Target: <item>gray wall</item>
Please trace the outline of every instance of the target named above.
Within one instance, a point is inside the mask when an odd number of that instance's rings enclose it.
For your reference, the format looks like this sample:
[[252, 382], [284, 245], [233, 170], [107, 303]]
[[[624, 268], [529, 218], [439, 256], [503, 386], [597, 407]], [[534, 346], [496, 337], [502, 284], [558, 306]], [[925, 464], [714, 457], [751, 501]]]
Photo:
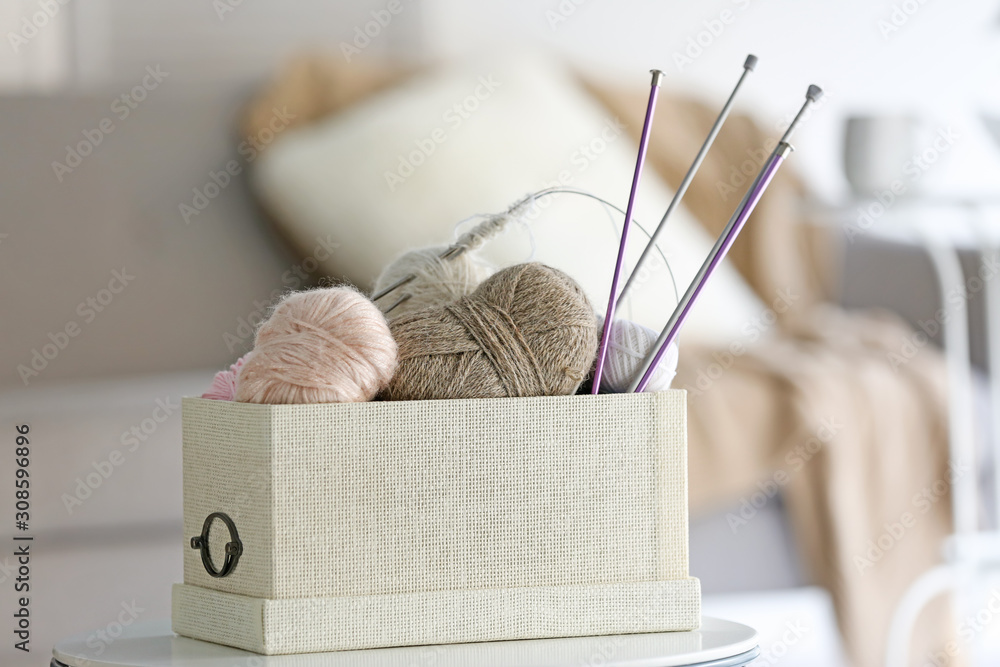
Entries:
[[[193, 200], [193, 188], [201, 188], [232, 158], [247, 166], [237, 153], [233, 122], [240, 101], [236, 93], [176, 84], [168, 78], [124, 120], [111, 110], [112, 92], [82, 96], [0, 98], [0, 155], [0, 209], [2, 213], [0, 251], [0, 386], [24, 386], [16, 367], [31, 365], [34, 350], [54, 356], [31, 384], [67, 377], [84, 377], [220, 366], [243, 349], [225, 343], [223, 333], [236, 331], [238, 320], [257, 309], [253, 302], [282, 287], [282, 276], [294, 259], [255, 208], [242, 177], [237, 177], [189, 224], [180, 216], [179, 204]], [[67, 146], [87, 142], [84, 129], [102, 140], [60, 183], [51, 163], [66, 162]], [[108, 291], [114, 272], [123, 270], [131, 277], [123, 289], [117, 280]], [[115, 129], [106, 135], [99, 130], [102, 119], [109, 119]]]

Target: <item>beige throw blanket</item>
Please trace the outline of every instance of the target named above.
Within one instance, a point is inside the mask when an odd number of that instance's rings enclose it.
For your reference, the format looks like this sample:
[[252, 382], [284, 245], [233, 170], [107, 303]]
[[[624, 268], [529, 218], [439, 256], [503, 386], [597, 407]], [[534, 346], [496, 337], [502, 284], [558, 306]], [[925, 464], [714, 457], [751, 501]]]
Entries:
[[[729, 256], [760, 297], [775, 308], [761, 315], [761, 322], [774, 321], [782, 335], [746, 350], [685, 350], [675, 387], [689, 388], [691, 504], [693, 510], [739, 503], [742, 511], [730, 517], [734, 530], [745, 529], [758, 503], [779, 486], [785, 495], [792, 527], [809, 574], [832, 593], [847, 648], [858, 667], [881, 665], [890, 617], [908, 584], [940, 560], [940, 546], [951, 527], [950, 496], [938, 492], [948, 482], [945, 371], [940, 355], [926, 347], [901, 366], [889, 360], [913, 334], [903, 323], [886, 315], [850, 315], [834, 307], [820, 305], [829, 292], [833, 238], [803, 220], [804, 187], [790, 165], [778, 173]], [[731, 115], [683, 201], [714, 236], [719, 233], [783, 129], [782, 123], [765, 133], [746, 115]], [[676, 189], [719, 111], [695, 101], [668, 95], [659, 103], [647, 159]], [[638, 136], [645, 108], [646, 91], [619, 91], [590, 82], [589, 89]], [[939, 651], [951, 636], [946, 605], [939, 603], [925, 614], [913, 645], [914, 664], [924, 664], [929, 650]]]

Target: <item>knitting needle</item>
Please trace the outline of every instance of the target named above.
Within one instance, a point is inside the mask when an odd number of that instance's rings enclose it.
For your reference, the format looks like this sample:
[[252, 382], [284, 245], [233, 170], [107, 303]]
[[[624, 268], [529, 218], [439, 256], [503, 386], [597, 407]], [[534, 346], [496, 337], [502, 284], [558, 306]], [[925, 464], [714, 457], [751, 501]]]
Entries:
[[600, 387], [600, 382], [607, 353], [614, 318], [619, 281], [621, 274], [635, 199], [645, 159], [649, 138], [649, 132], [652, 121], [659, 89], [663, 74], [660, 70], [651, 70], [652, 78], [648, 103], [639, 145], [639, 149], [622, 231], [619, 249], [612, 281], [603, 331], [600, 342], [593, 381], [592, 394], [598, 394]]
[[384, 314], [387, 314], [408, 300], [412, 298], [412, 294], [406, 293], [399, 299], [390, 306], [383, 311]]
[[374, 301], [382, 298], [388, 294], [416, 279], [416, 274], [408, 274], [391, 285], [371, 296], [372, 301]]
[[743, 66], [744, 70], [712, 127], [708, 135], [670, 202], [667, 209], [625, 283], [617, 300], [617, 306], [621, 305], [634, 281], [639, 274], [639, 270], [656, 245], [657, 240], [671, 214], [683, 198], [690, 184], [701, 165], [727, 118], [737, 94], [749, 73], [755, 70], [758, 60], [755, 55], [751, 54], [747, 56]]
[[791, 137], [791, 135], [803, 118], [805, 113], [810, 105], [818, 101], [822, 98], [823, 92], [821, 88], [815, 84], [811, 84], [807, 90], [806, 97], [806, 101], [796, 115], [779, 142], [779, 143], [787, 143]]
[[656, 341], [655, 352], [646, 358], [637, 376], [629, 387], [628, 392], [640, 392], [644, 390], [661, 358], [676, 338], [694, 303], [711, 274], [725, 256], [769, 184], [781, 163], [792, 149], [789, 144], [779, 144], [780, 152], [771, 155], [749, 194], [737, 209], [727, 228], [716, 244]]
[[655, 352], [648, 355], [636, 377], [628, 388], [628, 392], [643, 391], [650, 380], [656, 367], [670, 345], [676, 338], [694, 303], [708, 279], [722, 261], [780, 166], [793, 148], [786, 141], [800, 122], [807, 108], [824, 94], [818, 86], [810, 85], [807, 91], [806, 100], [788, 128], [726, 227], [656, 341]]
[[[381, 290], [372, 296], [370, 300], [374, 301], [379, 299], [407, 284], [413, 281], [417, 276], [414, 274], [408, 274], [391, 285]], [[444, 260], [459, 256], [466, 249], [462, 246], [455, 246], [453, 245], [443, 251], [438, 257], [439, 260]], [[401, 299], [388, 309], [390, 310], [399, 305], [402, 301]]]

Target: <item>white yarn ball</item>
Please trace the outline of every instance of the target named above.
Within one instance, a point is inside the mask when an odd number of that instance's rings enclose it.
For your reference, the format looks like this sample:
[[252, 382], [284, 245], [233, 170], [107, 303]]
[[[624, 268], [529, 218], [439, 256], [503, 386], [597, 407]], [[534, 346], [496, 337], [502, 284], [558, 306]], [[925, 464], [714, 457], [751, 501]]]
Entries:
[[386, 267], [376, 279], [373, 293], [377, 293], [408, 275], [416, 275], [415, 279], [378, 300], [378, 305], [383, 312], [405, 296], [410, 297], [385, 315], [391, 320], [402, 315], [428, 307], [453, 301], [474, 291], [476, 287], [493, 273], [493, 269], [476, 259], [472, 251], [466, 251], [456, 257], [442, 260], [438, 256], [446, 249], [443, 247], [431, 247], [406, 252]]
[[[616, 319], [613, 323], [607, 354], [601, 380], [601, 390], [617, 393], [624, 393], [632, 382], [649, 352], [653, 348], [658, 337], [658, 333], [637, 323], [622, 319]], [[669, 389], [677, 370], [678, 358], [678, 348], [675, 341], [667, 348], [644, 391], [649, 392], [663, 391]], [[604, 316], [598, 316], [598, 330], [603, 331]]]

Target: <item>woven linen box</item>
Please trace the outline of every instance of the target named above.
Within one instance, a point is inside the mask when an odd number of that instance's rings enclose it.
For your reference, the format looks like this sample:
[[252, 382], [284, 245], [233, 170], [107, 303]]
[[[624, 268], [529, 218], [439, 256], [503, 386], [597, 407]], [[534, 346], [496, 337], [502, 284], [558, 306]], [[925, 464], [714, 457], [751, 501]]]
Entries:
[[[172, 627], [179, 634], [271, 655], [393, 646], [688, 630], [700, 626], [700, 585], [688, 572], [686, 393], [677, 390], [638, 394], [309, 405], [258, 405], [190, 398], [183, 400], [184, 583], [173, 586]], [[220, 577], [228, 557], [236, 566]]]

